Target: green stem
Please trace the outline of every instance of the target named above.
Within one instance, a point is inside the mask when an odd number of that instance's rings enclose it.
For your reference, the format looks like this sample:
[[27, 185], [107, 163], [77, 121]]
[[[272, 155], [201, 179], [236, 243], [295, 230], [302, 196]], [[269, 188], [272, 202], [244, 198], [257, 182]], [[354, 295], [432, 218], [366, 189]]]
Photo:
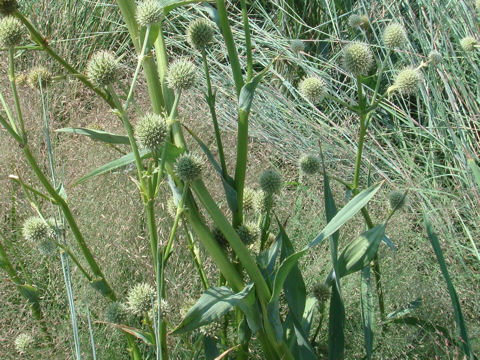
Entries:
[[168, 66], [168, 59], [164, 37], [162, 28], [160, 23], [159, 33], [154, 45], [156, 54], [158, 75], [159, 80], [163, 93], [164, 99], [166, 106], [166, 112], [170, 114], [173, 100], [174, 100], [174, 92], [167, 87], [165, 79], [166, 77]]
[[24, 146], [25, 145], [24, 140], [18, 134], [3, 117], [0, 114], [0, 123], [14, 139], [18, 142], [20, 146]]
[[253, 61], [252, 50], [251, 37], [248, 17], [247, 8], [245, 0], [241, 0], [242, 18], [244, 27], [247, 59], [247, 82], [251, 80], [253, 76]]
[[20, 133], [25, 143], [27, 142], [22, 113], [18, 94], [16, 84], [15, 78], [14, 57], [14, 49], [10, 48], [8, 52], [9, 56], [9, 79], [11, 84], [12, 92], [14, 99], [17, 115], [18, 122], [20, 127]]
[[243, 221], [243, 198], [245, 182], [248, 154], [248, 121], [249, 113], [241, 110], [239, 112], [238, 124], [237, 147], [237, 154], [235, 176], [235, 188], [237, 192], [237, 203], [238, 209], [233, 215], [233, 226], [236, 227], [240, 225]]
[[88, 273], [83, 267], [78, 260], [67, 246], [59, 243], [58, 246], [64, 251], [68, 254], [68, 255], [73, 261], [88, 280], [88, 281], [92, 281], [92, 278]]
[[200, 279], [202, 283], [204, 290], [206, 290], [210, 287], [209, 284], [207, 276], [203, 267], [202, 264], [201, 260], [198, 253], [197, 253], [195, 244], [193, 238], [193, 237], [186, 224], [185, 220], [183, 220], [182, 223], [187, 238], [188, 244], [189, 249], [192, 257], [192, 259], [196, 267], [199, 274]]

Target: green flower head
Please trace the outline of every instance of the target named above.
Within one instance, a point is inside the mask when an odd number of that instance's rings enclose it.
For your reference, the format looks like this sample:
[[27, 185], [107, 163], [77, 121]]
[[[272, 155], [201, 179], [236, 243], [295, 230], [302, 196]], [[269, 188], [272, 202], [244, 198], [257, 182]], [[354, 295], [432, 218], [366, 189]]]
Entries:
[[130, 312], [136, 315], [141, 316], [145, 315], [151, 310], [152, 306], [152, 298], [155, 298], [155, 289], [147, 283], [139, 283], [130, 289], [127, 295], [127, 307]]
[[254, 209], [254, 204], [255, 192], [256, 191], [249, 187], [247, 187], [244, 189], [243, 200], [243, 208], [246, 212], [250, 211]]
[[389, 203], [392, 210], [397, 210], [403, 208], [406, 202], [406, 195], [400, 191], [394, 191], [389, 194]]
[[374, 61], [373, 54], [370, 48], [367, 44], [359, 42], [354, 42], [346, 46], [343, 52], [343, 65], [346, 71], [347, 71], [354, 75], [366, 75], [372, 67]]
[[313, 289], [313, 293], [315, 297], [319, 303], [322, 303], [328, 300], [330, 296], [331, 291], [329, 286], [322, 282], [319, 282], [314, 285]]
[[0, 0], [0, 13], [3, 15], [9, 15], [13, 13], [18, 7], [18, 4], [16, 0]]
[[196, 20], [188, 26], [186, 33], [187, 38], [187, 42], [194, 48], [198, 50], [203, 50], [213, 41], [214, 31], [213, 23], [211, 21], [201, 18]]
[[320, 103], [324, 98], [326, 93], [326, 89], [325, 82], [321, 78], [313, 76], [315, 77], [308, 77], [301, 81], [299, 85], [299, 90], [302, 95], [314, 104]]
[[90, 60], [87, 65], [87, 76], [94, 86], [99, 87], [103, 87], [113, 83], [117, 80], [118, 73], [120, 65], [118, 61], [113, 53], [109, 51], [99, 51], [94, 54]]
[[383, 34], [383, 38], [385, 46], [391, 49], [396, 48], [403, 48], [407, 42], [407, 34], [405, 29], [402, 24], [394, 23], [390, 23], [385, 29]]
[[57, 245], [55, 241], [53, 239], [49, 239], [49, 240], [42, 241], [37, 244], [37, 247], [41, 255], [48, 257], [52, 256], [56, 254]]
[[25, 333], [22, 333], [16, 337], [14, 344], [16, 349], [18, 353], [23, 354], [27, 353], [33, 346], [34, 345], [34, 341], [33, 337], [29, 334]]
[[313, 175], [319, 172], [321, 167], [321, 162], [318, 156], [317, 156], [313, 154], [305, 154], [300, 158], [299, 162], [299, 166], [302, 172], [308, 175]]
[[40, 89], [40, 83], [43, 89], [50, 85], [53, 79], [53, 74], [48, 70], [44, 67], [36, 67], [31, 70], [28, 74], [28, 83], [30, 87], [36, 89]]
[[32, 242], [37, 243], [51, 239], [52, 235], [52, 229], [42, 218], [38, 217], [30, 217], [25, 221], [23, 226], [22, 233], [25, 239]]
[[300, 53], [298, 52], [303, 52], [305, 49], [305, 45], [303, 41], [299, 39], [293, 39], [290, 45], [291, 50], [296, 54]]
[[433, 50], [429, 53], [428, 57], [429, 63], [435, 66], [439, 65], [442, 61], [443, 60], [442, 56], [438, 51], [434, 50]]
[[260, 174], [259, 181], [260, 188], [267, 194], [276, 194], [280, 192], [282, 187], [282, 178], [278, 171], [274, 169], [270, 168], [265, 170]]
[[153, 25], [160, 22], [162, 20], [164, 12], [158, 0], [145, 0], [138, 4], [136, 12], [136, 19], [140, 26], [145, 27], [149, 25]]
[[474, 37], [470, 36], [465, 36], [467, 37], [462, 38], [460, 42], [460, 44], [463, 50], [469, 52], [475, 50], [475, 47], [480, 44], [478, 42]]
[[247, 222], [237, 227], [237, 232], [240, 238], [245, 245], [250, 245], [254, 243], [259, 239], [260, 235], [260, 230], [258, 226], [254, 223], [252, 222]]
[[414, 68], [409, 68], [404, 69], [398, 73], [395, 79], [394, 83], [393, 88], [403, 95], [409, 95], [414, 94], [418, 91], [419, 87], [422, 77], [420, 71]]
[[169, 67], [167, 71], [166, 81], [169, 87], [175, 90], [187, 90], [191, 88], [195, 85], [196, 79], [196, 69], [194, 64], [187, 59], [183, 58], [173, 62]]
[[0, 45], [8, 48], [13, 47], [20, 44], [25, 34], [23, 25], [20, 21], [15, 18], [10, 16], [6, 16], [0, 20]]
[[129, 316], [128, 311], [128, 310], [125, 304], [117, 302], [111, 302], [107, 307], [105, 311], [105, 317], [107, 321], [112, 323], [119, 324], [125, 324], [127, 321]]
[[221, 231], [217, 226], [214, 226], [211, 230], [212, 233], [214, 238], [221, 247], [225, 249], [227, 248], [229, 244], [223, 233]]
[[270, 195], [266, 193], [262, 190], [257, 190], [255, 193], [253, 204], [254, 211], [258, 214], [263, 214], [267, 212], [267, 209], [271, 208], [274, 204], [274, 198], [270, 193]]
[[175, 173], [182, 181], [187, 182], [191, 182], [196, 180], [200, 178], [202, 174], [203, 166], [203, 159], [199, 156], [195, 154], [191, 153], [184, 153], [177, 158], [175, 165]]
[[149, 113], [140, 118], [135, 127], [135, 134], [137, 139], [142, 147], [149, 149], [153, 151], [158, 149], [164, 142], [166, 138], [166, 134], [167, 130], [165, 121], [159, 114]]

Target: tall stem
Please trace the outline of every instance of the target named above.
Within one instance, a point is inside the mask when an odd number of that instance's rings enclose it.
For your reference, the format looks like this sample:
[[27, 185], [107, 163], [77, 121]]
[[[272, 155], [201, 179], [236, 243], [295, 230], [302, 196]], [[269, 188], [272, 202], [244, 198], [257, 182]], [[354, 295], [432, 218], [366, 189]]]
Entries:
[[13, 47], [8, 49], [9, 59], [9, 78], [11, 85], [13, 95], [17, 114], [17, 117], [20, 129], [20, 133], [25, 143], [27, 142], [24, 125], [22, 113], [18, 94], [16, 84], [15, 78], [14, 57], [14, 51]]
[[247, 57], [247, 82], [251, 80], [253, 76], [253, 62], [252, 49], [250, 29], [249, 24], [247, 8], [245, 0], [241, 0], [242, 18], [244, 26], [245, 38]]

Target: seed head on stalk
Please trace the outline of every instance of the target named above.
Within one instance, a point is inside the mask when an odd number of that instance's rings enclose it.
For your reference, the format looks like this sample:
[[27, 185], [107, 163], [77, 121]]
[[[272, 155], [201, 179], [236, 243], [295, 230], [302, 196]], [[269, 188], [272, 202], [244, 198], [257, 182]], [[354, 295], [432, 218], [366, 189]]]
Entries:
[[373, 54], [370, 48], [367, 44], [360, 42], [354, 42], [347, 45], [343, 51], [343, 63], [345, 70], [355, 75], [366, 75], [372, 67], [374, 61]]
[[19, 45], [22, 41], [25, 34], [24, 27], [22, 23], [14, 17], [10, 16], [5, 16], [0, 21], [0, 45], [8, 48], [13, 47]]
[[214, 29], [212, 22], [206, 19], [200, 18], [191, 23], [187, 29], [186, 34], [187, 38], [187, 42], [194, 48], [198, 50], [203, 50], [213, 41]]

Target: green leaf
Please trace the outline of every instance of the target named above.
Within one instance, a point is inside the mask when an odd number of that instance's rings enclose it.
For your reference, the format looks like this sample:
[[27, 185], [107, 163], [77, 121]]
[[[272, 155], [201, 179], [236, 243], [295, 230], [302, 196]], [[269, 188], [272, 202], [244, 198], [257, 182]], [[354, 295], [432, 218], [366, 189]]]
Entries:
[[306, 301], [304, 315], [303, 313], [302, 321], [301, 325], [307, 335], [309, 335], [311, 330], [311, 327], [313, 319], [313, 314], [314, 314], [317, 302], [315, 298], [313, 297], [308, 297]]
[[328, 343], [328, 360], [340, 360], [344, 359], [345, 337], [344, 338], [345, 315], [345, 309], [338, 287], [333, 285], [331, 294], [329, 312], [329, 320]]
[[374, 323], [374, 312], [371, 282], [370, 266], [367, 266], [362, 269], [361, 276], [361, 286], [360, 290], [361, 300], [362, 326], [364, 333], [365, 343], [365, 347], [367, 355], [367, 359], [372, 359], [373, 351], [373, 347], [374, 333], [373, 329]]
[[438, 238], [433, 229], [432, 225], [424, 211], [424, 220], [427, 233], [429, 239], [433, 248], [446, 283], [450, 297], [451, 297], [452, 305], [460, 337], [461, 347], [465, 355], [470, 359], [474, 358], [470, 343], [467, 329], [456, 290], [451, 280], [440, 245]]
[[188, 312], [185, 317], [176, 329], [171, 333], [176, 334], [184, 333], [195, 329], [210, 323], [218, 319], [236, 306], [240, 307], [242, 311], [246, 312], [247, 319], [251, 314], [250, 305], [242, 301], [249, 295], [253, 288], [253, 284], [249, 284], [239, 293], [235, 294], [228, 288], [224, 286], [211, 288], [206, 291], [192, 308]]
[[17, 287], [20, 293], [31, 303], [38, 303], [39, 299], [39, 290], [36, 288], [32, 286], [27, 284], [22, 284], [24, 285], [17, 285]]
[[78, 135], [82, 135], [87, 136], [95, 140], [101, 141], [105, 143], [114, 144], [129, 144], [129, 140], [127, 136], [115, 134], [99, 130], [90, 129], [86, 128], [78, 128], [71, 127], [67, 128], [63, 128], [55, 130], [57, 132], [70, 133]]
[[[153, 46], [159, 34], [160, 26], [157, 24], [153, 25], [151, 25], [148, 39], [147, 40], [147, 44], [145, 48], [145, 53], [148, 54], [150, 50]], [[139, 41], [144, 41], [146, 33], [147, 28], [146, 27], [142, 27], [140, 31], [140, 35], [139, 39], [142, 39]], [[142, 44], [143, 47], [143, 42]]]
[[103, 323], [117, 328], [120, 329], [128, 334], [130, 334], [141, 340], [146, 344], [150, 346], [154, 346], [156, 342], [155, 339], [155, 335], [151, 332], [124, 325], [105, 322], [98, 321], [97, 323]]
[[239, 99], [239, 112], [247, 113], [247, 115], [250, 111], [254, 96], [256, 88], [268, 70], [276, 59], [275, 59], [258, 74], [255, 76], [247, 83], [243, 86], [240, 92]]
[[474, 180], [475, 180], [479, 191], [480, 189], [480, 169], [476, 164], [475, 160], [471, 158], [469, 158], [468, 157], [467, 162], [472, 172]]
[[112, 295], [112, 291], [111, 289], [105, 280], [101, 278], [99, 278], [91, 281], [90, 280], [90, 285], [101, 294], [106, 297], [110, 297]]
[[178, 7], [179, 7], [191, 4], [207, 2], [214, 2], [211, 0], [160, 0], [160, 4], [164, 9], [164, 14], [166, 15], [171, 11]]

